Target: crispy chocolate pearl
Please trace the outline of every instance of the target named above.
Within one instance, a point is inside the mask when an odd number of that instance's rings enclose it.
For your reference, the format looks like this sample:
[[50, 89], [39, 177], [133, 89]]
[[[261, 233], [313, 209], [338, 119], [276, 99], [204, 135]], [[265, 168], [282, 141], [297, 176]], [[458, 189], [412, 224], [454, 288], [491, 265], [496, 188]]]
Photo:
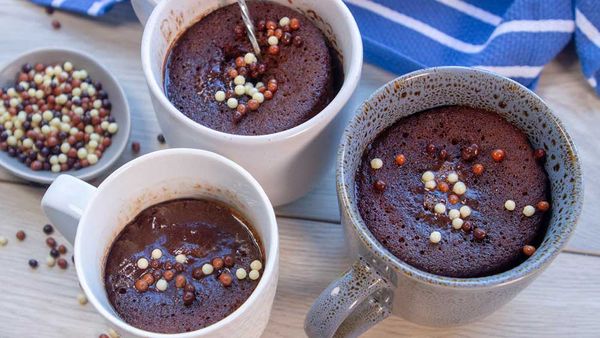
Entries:
[[21, 230], [16, 233], [16, 237], [19, 241], [23, 241], [26, 237], [26, 233], [23, 231]]
[[61, 244], [61, 245], [58, 246], [58, 252], [61, 254], [66, 254], [67, 250], [66, 246]]
[[[496, 114], [478, 109], [456, 106], [448, 106], [425, 111], [400, 120], [382, 133], [367, 147], [356, 175], [356, 191], [358, 208], [363, 220], [376, 239], [398, 258], [422, 270], [439, 275], [468, 278], [492, 275], [513, 268], [527, 258], [521, 253], [524, 245], [537, 245], [545, 233], [550, 212], [538, 213], [531, 217], [522, 217], [521, 212], [508, 212], [503, 207], [505, 200], [512, 199], [520, 206], [535, 205], [540, 201], [550, 201], [549, 181], [542, 165], [534, 160], [532, 148], [525, 134]], [[421, 176], [427, 169], [444, 176], [455, 170], [468, 189], [461, 198], [449, 192], [444, 193], [438, 190], [425, 192]], [[462, 231], [453, 230], [447, 216], [441, 217], [430, 211], [442, 199], [448, 209], [459, 209], [465, 202], [473, 212], [464, 223]], [[381, 158], [391, 162], [398, 153], [403, 153], [408, 160], [403, 166], [385, 165], [374, 174], [369, 162], [372, 158]], [[463, 160], [461, 151], [477, 143], [479, 152], [476, 162]], [[490, 155], [493, 149], [503, 149], [507, 155], [501, 163], [495, 162]], [[444, 240], [438, 245], [431, 245], [428, 239], [432, 231], [440, 231]], [[384, 194], [372, 188], [375, 178], [384, 181], [387, 186]], [[486, 230], [487, 236], [482, 240], [475, 240], [473, 232], [475, 226]], [[486, 170], [479, 176], [472, 173], [472, 166], [477, 163], [482, 164]], [[449, 157], [442, 162], [436, 155], [440, 149], [447, 149]], [[438, 150], [430, 154], [426, 149], [429, 144], [437, 145]]]
[[[218, 257], [235, 256], [236, 260], [233, 269], [249, 266], [254, 259], [264, 261], [260, 240], [254, 237], [247, 225], [240, 222], [241, 216], [223, 204], [204, 200], [185, 199], [165, 202], [146, 209], [132, 220], [117, 237], [109, 251], [105, 267], [104, 283], [109, 301], [115, 310], [124, 321], [136, 327], [158, 333], [176, 333], [196, 330], [214, 323], [229, 315], [245, 302], [257, 285], [259, 281], [233, 279], [230, 286], [225, 288], [218, 279], [219, 271], [205, 277], [201, 272], [201, 266]], [[159, 292], [152, 286], [144, 293], [138, 292], [134, 286], [135, 280], [144, 279], [150, 287], [171, 270], [155, 270], [159, 274], [155, 279], [148, 270], [131, 269], [141, 257], [150, 258], [152, 249], [161, 249], [160, 267], [164, 269], [169, 261], [172, 268], [181, 267], [181, 272], [175, 273], [176, 278], [170, 281], [166, 290]], [[174, 263], [176, 254], [184, 254], [189, 258], [185, 264]], [[152, 224], [168, 224], [173, 226], [155, 228]]]
[[29, 266], [34, 269], [36, 269], [38, 266], [38, 261], [34, 259], [30, 259], [28, 262]]
[[58, 266], [62, 269], [67, 269], [68, 265], [68, 262], [63, 258], [59, 258], [57, 261]]
[[52, 237], [48, 237], [46, 240], [46, 242], [47, 246], [51, 248], [55, 248], [57, 243], [56, 244], [56, 240]]
[[53, 233], [54, 232], [54, 228], [49, 224], [45, 224], [43, 228], [43, 232], [47, 235], [49, 235]]
[[[230, 90], [228, 69], [236, 66], [236, 58], [253, 50], [247, 37], [238, 38], [235, 33], [235, 25], [242, 25], [239, 7], [235, 4], [221, 8], [209, 14], [186, 30], [176, 42], [167, 57], [165, 76], [165, 91], [170, 101], [184, 114], [194, 121], [210, 128], [227, 133], [243, 135], [263, 135], [283, 131], [304, 123], [322, 111], [336, 95], [343, 81], [343, 72], [336, 53], [322, 33], [311, 21], [295, 10], [272, 2], [252, 1], [247, 4], [255, 23], [287, 17], [299, 19], [299, 29], [292, 33], [294, 47], [281, 42], [278, 46], [264, 47], [261, 61], [268, 65], [265, 73], [257, 78], [265, 84], [270, 77], [278, 78], [278, 94], [266, 99], [255, 113], [248, 112], [242, 119], [236, 120], [233, 111], [224, 104], [214, 101], [214, 94], [219, 90]], [[271, 34], [278, 28], [276, 22]], [[286, 35], [282, 31], [281, 40]]]

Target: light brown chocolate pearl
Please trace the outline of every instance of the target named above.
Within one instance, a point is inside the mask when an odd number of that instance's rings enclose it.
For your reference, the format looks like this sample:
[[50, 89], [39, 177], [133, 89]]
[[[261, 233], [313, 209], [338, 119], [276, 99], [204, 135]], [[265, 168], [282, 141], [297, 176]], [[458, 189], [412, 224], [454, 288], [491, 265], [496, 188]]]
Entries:
[[148, 290], [149, 286], [149, 285], [146, 281], [142, 279], [138, 279], [135, 283], [135, 289], [140, 292], [144, 292]]
[[186, 279], [183, 275], [179, 274], [181, 275], [177, 275], [175, 279], [175, 286], [178, 288], [183, 288], [186, 284], [187, 283]]

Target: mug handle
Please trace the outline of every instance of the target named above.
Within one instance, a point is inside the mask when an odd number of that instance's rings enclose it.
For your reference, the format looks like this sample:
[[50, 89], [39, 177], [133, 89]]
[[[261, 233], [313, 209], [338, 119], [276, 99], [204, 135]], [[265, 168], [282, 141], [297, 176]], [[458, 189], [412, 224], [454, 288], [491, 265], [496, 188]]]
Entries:
[[61, 234], [73, 245], [76, 233], [79, 221], [92, 198], [96, 194], [97, 188], [79, 179], [69, 175], [60, 175], [52, 183], [42, 198], [41, 205], [44, 212], [49, 219], [58, 229]]
[[160, 0], [131, 0], [132, 5], [135, 13], [139, 21], [145, 26], [146, 22], [153, 10]]
[[391, 314], [389, 303], [381, 301], [379, 296], [391, 293], [391, 284], [387, 281], [361, 257], [353, 265], [344, 275], [329, 285], [320, 295], [312, 306], [307, 315], [304, 326], [306, 334], [311, 338], [356, 337], [387, 317]]

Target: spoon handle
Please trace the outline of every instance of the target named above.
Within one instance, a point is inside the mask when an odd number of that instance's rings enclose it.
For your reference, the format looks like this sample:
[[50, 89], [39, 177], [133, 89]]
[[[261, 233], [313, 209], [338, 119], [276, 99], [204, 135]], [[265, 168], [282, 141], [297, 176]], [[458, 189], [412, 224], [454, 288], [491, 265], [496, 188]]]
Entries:
[[254, 29], [254, 25], [252, 21], [248, 7], [245, 0], [237, 0], [241, 10], [242, 18], [246, 28], [248, 36], [252, 45], [254, 52], [257, 57], [260, 57], [260, 47], [257, 40]]

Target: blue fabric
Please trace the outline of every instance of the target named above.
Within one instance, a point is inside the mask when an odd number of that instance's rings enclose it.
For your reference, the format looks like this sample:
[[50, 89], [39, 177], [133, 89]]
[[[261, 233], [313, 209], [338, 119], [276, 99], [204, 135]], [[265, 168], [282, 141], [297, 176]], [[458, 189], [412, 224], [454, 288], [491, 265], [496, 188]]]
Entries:
[[[366, 60], [393, 72], [401, 74], [426, 67], [448, 65], [462, 65], [487, 69], [512, 78], [529, 87], [535, 86], [544, 65], [551, 61], [573, 38], [580, 59], [584, 76], [600, 95], [600, 38], [600, 0], [387, 0], [344, 0], [357, 20], [364, 42]], [[36, 3], [95, 16], [103, 14], [120, 0], [31, 0]]]

